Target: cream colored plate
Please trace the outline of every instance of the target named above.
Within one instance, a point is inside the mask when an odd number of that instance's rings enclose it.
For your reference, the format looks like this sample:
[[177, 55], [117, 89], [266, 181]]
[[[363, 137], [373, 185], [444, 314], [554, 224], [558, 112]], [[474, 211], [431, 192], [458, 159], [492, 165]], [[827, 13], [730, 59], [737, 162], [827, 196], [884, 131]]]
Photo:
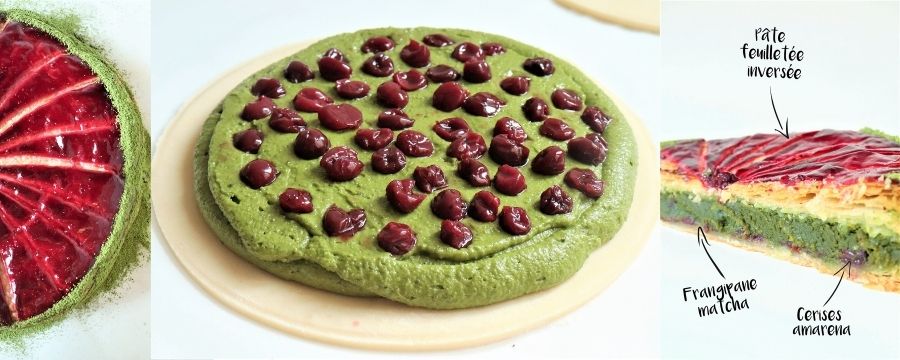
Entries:
[[556, 0], [559, 4], [578, 12], [586, 14], [596, 18], [602, 21], [613, 23], [621, 26], [659, 34], [660, 20], [660, 0]]
[[263, 55], [222, 76], [188, 102], [173, 118], [157, 144], [152, 177], [154, 211], [163, 235], [173, 253], [188, 274], [213, 297], [239, 313], [267, 325], [297, 336], [339, 345], [371, 349], [405, 351], [449, 349], [473, 346], [501, 340], [540, 326], [574, 310], [600, 293], [622, 273], [642, 249], [658, 216], [658, 168], [656, 151], [643, 125], [620, 105], [631, 121], [639, 148], [639, 165], [634, 202], [627, 221], [614, 239], [592, 254], [579, 272], [566, 282], [552, 289], [494, 305], [464, 310], [430, 310], [410, 307], [382, 299], [348, 297], [318, 290], [278, 278], [255, 267], [234, 254], [221, 244], [203, 220], [195, 201], [192, 183], [192, 153], [204, 121], [217, 104], [242, 80], [276, 60], [305, 48], [306, 43], [284, 47]]

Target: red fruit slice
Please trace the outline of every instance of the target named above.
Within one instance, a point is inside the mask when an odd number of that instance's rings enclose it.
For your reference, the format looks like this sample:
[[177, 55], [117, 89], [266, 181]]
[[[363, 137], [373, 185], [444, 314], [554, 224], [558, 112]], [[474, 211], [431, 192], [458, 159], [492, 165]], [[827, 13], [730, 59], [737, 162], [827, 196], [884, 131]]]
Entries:
[[60, 42], [41, 31], [21, 23], [0, 19], [0, 260], [0, 325], [8, 325], [41, 314], [69, 293], [88, 272], [110, 234], [124, 188], [123, 161], [116, 111], [104, 86], [90, 68], [79, 58], [71, 54]]

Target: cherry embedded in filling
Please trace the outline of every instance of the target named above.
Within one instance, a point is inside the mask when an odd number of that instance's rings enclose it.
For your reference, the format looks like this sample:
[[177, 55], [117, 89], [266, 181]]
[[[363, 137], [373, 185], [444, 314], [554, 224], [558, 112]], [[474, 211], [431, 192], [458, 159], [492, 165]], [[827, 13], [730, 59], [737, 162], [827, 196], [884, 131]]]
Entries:
[[407, 155], [413, 157], [423, 157], [430, 156], [433, 152], [433, 145], [429, 139], [422, 133], [412, 130], [406, 130], [398, 134], [395, 145]]
[[318, 61], [319, 72], [323, 79], [330, 81], [337, 81], [337, 80], [349, 78], [352, 73], [352, 69], [349, 64], [332, 57], [321, 57]]
[[599, 198], [603, 193], [604, 184], [602, 180], [597, 179], [596, 175], [590, 169], [573, 168], [564, 176], [564, 182], [569, 186], [578, 190], [590, 198]]
[[488, 63], [481, 59], [473, 59], [466, 62], [463, 69], [463, 78], [467, 81], [473, 83], [483, 83], [488, 81], [492, 78], [491, 69]]
[[484, 55], [483, 51], [480, 46], [470, 42], [465, 42], [456, 46], [450, 56], [461, 62], [466, 62], [472, 59], [483, 59]]
[[363, 62], [362, 70], [367, 74], [378, 77], [385, 77], [391, 75], [394, 70], [394, 65], [392, 59], [387, 54], [379, 53], [370, 57]]
[[585, 137], [578, 137], [568, 141], [568, 154], [574, 159], [583, 163], [593, 165], [597, 165], [601, 163], [605, 160], [607, 153], [606, 147], [602, 144]]
[[335, 237], [341, 237], [346, 238], [350, 237], [363, 228], [366, 222], [365, 210], [359, 209], [355, 209], [348, 212], [332, 204], [325, 212], [323, 218], [323, 227], [327, 235]]
[[382, 37], [373, 37], [366, 40], [360, 49], [364, 53], [376, 53], [388, 51], [394, 48], [395, 44], [390, 38], [381, 36]]
[[549, 107], [544, 100], [534, 97], [529, 99], [523, 104], [522, 109], [526, 117], [529, 121], [536, 122], [542, 121], [546, 120], [549, 115]]
[[401, 59], [408, 65], [415, 68], [419, 68], [427, 66], [430, 61], [430, 51], [428, 47], [414, 40], [410, 40], [409, 44], [402, 49], [400, 55]]
[[328, 179], [338, 182], [349, 181], [353, 179], [361, 173], [364, 167], [363, 163], [359, 160], [356, 152], [348, 147], [342, 146], [338, 146], [327, 150], [320, 160], [320, 165], [324, 170]]
[[282, 210], [289, 213], [309, 213], [313, 211], [312, 197], [310, 193], [302, 189], [288, 188], [279, 195], [279, 205]]
[[431, 202], [431, 209], [433, 213], [441, 219], [450, 220], [458, 220], [462, 219], [466, 216], [468, 205], [462, 197], [461, 193], [454, 189], [446, 189], [437, 194]]
[[253, 189], [258, 189], [274, 182], [277, 176], [277, 170], [274, 164], [268, 160], [258, 159], [252, 160], [243, 167], [240, 172], [240, 178], [246, 185]]
[[397, 83], [392, 81], [388, 81], [380, 85], [377, 89], [376, 94], [378, 102], [384, 106], [391, 108], [403, 109], [409, 102], [409, 97], [406, 91]]
[[415, 245], [417, 241], [415, 232], [407, 225], [395, 222], [390, 222], [376, 235], [376, 240], [379, 246], [384, 250], [394, 255], [399, 256], [408, 253]]
[[510, 139], [521, 143], [527, 139], [527, 135], [523, 127], [515, 120], [509, 117], [503, 117], [496, 122], [493, 131], [493, 136], [502, 135], [506, 135]]
[[447, 150], [447, 155], [458, 160], [470, 159], [477, 159], [483, 156], [487, 149], [485, 142], [481, 135], [475, 132], [468, 132], [452, 141]]
[[423, 88], [427, 85], [427, 80], [425, 76], [414, 68], [406, 72], [398, 72], [393, 75], [393, 81], [400, 85], [401, 88], [406, 91], [414, 91]]
[[10, 325], [43, 313], [72, 291], [92, 267], [101, 248], [110, 236], [125, 184], [123, 169], [125, 156], [120, 145], [120, 125], [117, 121], [117, 112], [104, 85], [91, 69], [79, 58], [69, 53], [63, 44], [41, 31], [15, 21], [0, 18], [0, 121], [0, 231], [0, 325]]
[[539, 133], [544, 136], [557, 141], [563, 141], [571, 139], [575, 136], [575, 132], [568, 124], [561, 120], [556, 118], [548, 118], [539, 126]]
[[283, 73], [284, 77], [289, 81], [293, 83], [298, 83], [310, 80], [314, 78], [314, 74], [312, 70], [305, 63], [298, 61], [292, 61], [285, 69]]
[[437, 83], [441, 83], [460, 80], [461, 74], [451, 67], [446, 65], [437, 65], [428, 69], [425, 74], [428, 79], [433, 82]]
[[565, 170], [566, 160], [566, 154], [562, 149], [556, 146], [549, 146], [536, 155], [532, 162], [532, 170], [536, 173], [546, 175], [556, 175], [560, 174]]
[[594, 131], [599, 133], [603, 133], [611, 121], [611, 119], [596, 106], [590, 106], [585, 109], [581, 116], [582, 121], [587, 125]]
[[407, 162], [406, 155], [394, 146], [382, 148], [374, 152], [371, 159], [371, 165], [376, 172], [383, 174], [393, 174], [398, 172], [404, 168]]
[[494, 116], [506, 103], [505, 101], [488, 92], [479, 92], [465, 99], [463, 106], [466, 112], [473, 115], [485, 117]]
[[354, 138], [355, 143], [362, 149], [372, 151], [380, 149], [388, 145], [393, 139], [393, 133], [391, 129], [385, 128], [380, 128], [376, 129], [358, 129]]
[[522, 76], [512, 76], [506, 78], [500, 82], [500, 86], [503, 90], [512, 95], [521, 95], [527, 93], [530, 87], [530, 79], [526, 77]]
[[556, 215], [570, 213], [573, 208], [573, 199], [558, 185], [553, 185], [540, 194], [539, 208], [544, 214], [551, 215]]
[[507, 51], [500, 43], [494, 42], [486, 42], [481, 44], [481, 48], [485, 56], [492, 56], [504, 53]]
[[427, 193], [431, 193], [435, 190], [444, 188], [448, 185], [447, 180], [441, 168], [435, 165], [431, 165], [426, 167], [416, 167], [412, 176], [418, 189], [423, 192]]
[[348, 104], [330, 104], [323, 107], [319, 112], [319, 119], [322, 125], [326, 128], [335, 131], [349, 130], [358, 128], [362, 122], [362, 113], [355, 106]]
[[523, 68], [527, 71], [535, 75], [540, 76], [545, 76], [553, 74], [555, 72], [555, 68], [551, 60], [544, 58], [537, 57], [528, 59], [523, 63]]
[[493, 180], [494, 186], [497, 190], [499, 192], [503, 194], [513, 196], [517, 195], [526, 189], [527, 186], [524, 175], [517, 169], [508, 165], [501, 165], [498, 170]]
[[442, 47], [451, 45], [455, 42], [447, 36], [443, 34], [429, 34], [423, 38], [423, 43], [424, 43], [430, 46], [437, 47]]
[[498, 135], [493, 137], [490, 145], [489, 152], [492, 159], [499, 164], [504, 164], [512, 166], [523, 166], [527, 161], [529, 153], [529, 149], [520, 143], [510, 138], [506, 135]]
[[514, 235], [523, 235], [528, 233], [531, 229], [530, 219], [528, 217], [525, 209], [517, 207], [504, 206], [499, 215], [499, 222], [502, 229], [508, 233]]
[[482, 190], [475, 194], [468, 208], [468, 215], [474, 219], [483, 222], [492, 222], [497, 219], [500, 203], [500, 199], [490, 191]]
[[296, 110], [306, 112], [317, 113], [325, 106], [334, 102], [333, 99], [317, 88], [308, 87], [300, 90], [293, 100], [293, 103]]
[[552, 93], [551, 98], [553, 103], [557, 108], [565, 110], [570, 110], [574, 111], [581, 110], [583, 103], [581, 98], [578, 94], [571, 90], [565, 89], [557, 89]]
[[384, 109], [379, 115], [377, 119], [377, 126], [394, 130], [401, 130], [410, 127], [414, 124], [414, 120], [409, 117], [402, 109]]
[[437, 109], [442, 111], [449, 112], [461, 107], [466, 99], [468, 93], [458, 82], [445, 82], [438, 87], [433, 94], [432, 101], [432, 105]]
[[299, 114], [292, 110], [283, 108], [279, 108], [275, 107], [273, 110], [269, 120], [269, 127], [276, 131], [283, 133], [297, 133], [302, 128], [306, 126], [305, 122]]
[[260, 78], [251, 88], [251, 94], [258, 96], [264, 96], [273, 99], [279, 98], [285, 95], [285, 89], [278, 80], [271, 78]]
[[460, 249], [468, 246], [473, 241], [473, 233], [467, 226], [458, 221], [448, 220], [443, 220], [441, 223], [440, 240], [444, 243], [456, 249]]
[[265, 118], [271, 115], [272, 111], [276, 106], [272, 100], [266, 97], [259, 97], [258, 99], [245, 105], [241, 114], [241, 119], [249, 121]]
[[348, 61], [345, 56], [339, 49], [335, 48], [329, 48], [324, 54], [323, 52], [322, 58], [329, 58], [340, 61], [340, 62], [344, 63], [348, 63]]
[[388, 185], [386, 189], [386, 197], [388, 201], [393, 207], [395, 209], [402, 213], [407, 214], [415, 210], [425, 199], [427, 195], [421, 193], [417, 193], [413, 190], [415, 183], [415, 181], [411, 179], [404, 179], [402, 180], [392, 180]]
[[233, 137], [233, 145], [239, 150], [256, 155], [263, 142], [264, 138], [263, 133], [255, 129], [249, 129], [236, 133]]
[[356, 99], [364, 97], [369, 94], [370, 88], [366, 82], [356, 80], [342, 79], [335, 82], [335, 89], [339, 96], [346, 99]]
[[488, 168], [482, 163], [476, 159], [468, 158], [459, 162], [457, 169], [457, 175], [474, 187], [479, 187], [488, 186], [491, 181]]
[[444, 140], [451, 141], [463, 136], [469, 132], [470, 128], [468, 124], [464, 119], [458, 117], [454, 117], [441, 120], [436, 122], [433, 127], [433, 131]]
[[330, 147], [330, 143], [326, 136], [319, 130], [314, 128], [306, 127], [299, 130], [293, 146], [294, 152], [299, 158], [309, 160], [317, 158], [323, 155]]

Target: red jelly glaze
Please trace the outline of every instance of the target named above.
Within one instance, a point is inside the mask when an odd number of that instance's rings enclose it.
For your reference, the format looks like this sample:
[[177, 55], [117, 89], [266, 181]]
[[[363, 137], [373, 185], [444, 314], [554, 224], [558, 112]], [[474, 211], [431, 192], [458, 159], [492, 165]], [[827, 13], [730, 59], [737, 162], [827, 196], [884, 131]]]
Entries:
[[790, 135], [790, 140], [778, 134], [760, 134], [738, 138], [711, 140], [686, 140], [665, 148], [661, 152], [661, 160], [675, 162], [681, 175], [700, 179], [708, 187], [724, 188], [732, 183], [779, 182], [789, 185], [805, 181], [824, 181], [841, 185], [853, 184], [860, 180], [877, 182], [885, 174], [900, 171], [900, 145], [884, 138], [853, 131], [821, 130]]
[[59, 42], [41, 31], [17, 22], [7, 22], [0, 32], [0, 200], [0, 310], [0, 326], [28, 319], [44, 312], [72, 290], [89, 270], [110, 234], [124, 188], [122, 152], [116, 112], [103, 85], [90, 69]]

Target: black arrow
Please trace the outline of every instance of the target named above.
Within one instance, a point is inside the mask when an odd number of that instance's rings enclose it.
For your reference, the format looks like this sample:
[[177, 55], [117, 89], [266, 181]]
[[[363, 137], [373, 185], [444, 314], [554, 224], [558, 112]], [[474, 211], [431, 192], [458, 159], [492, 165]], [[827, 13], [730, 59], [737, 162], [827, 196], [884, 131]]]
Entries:
[[706, 237], [705, 233], [702, 228], [703, 227], [698, 227], [697, 237], [698, 239], [698, 245], [702, 246], [707, 255], [714, 266], [722, 278], [725, 279], [724, 275], [720, 269], [711, 256], [706, 246], [711, 246], [711, 245]]
[[772, 89], [770, 85], [770, 99], [774, 113], [775, 113], [776, 119], [778, 121], [779, 129], [774, 129], [781, 135], [788, 139], [790, 138], [789, 134], [788, 125], [788, 118], [786, 118], [783, 127], [775, 107], [774, 100], [772, 93]]
[[[835, 276], [839, 272], [841, 273], [841, 277], [834, 290], [826, 301], [823, 307], [828, 304], [828, 303], [832, 298], [836, 292], [846, 272], [849, 277], [849, 274], [852, 268], [851, 262], [849, 260], [847, 263], [836, 272], [834, 274]], [[846, 269], [846, 271], [842, 270]]]

